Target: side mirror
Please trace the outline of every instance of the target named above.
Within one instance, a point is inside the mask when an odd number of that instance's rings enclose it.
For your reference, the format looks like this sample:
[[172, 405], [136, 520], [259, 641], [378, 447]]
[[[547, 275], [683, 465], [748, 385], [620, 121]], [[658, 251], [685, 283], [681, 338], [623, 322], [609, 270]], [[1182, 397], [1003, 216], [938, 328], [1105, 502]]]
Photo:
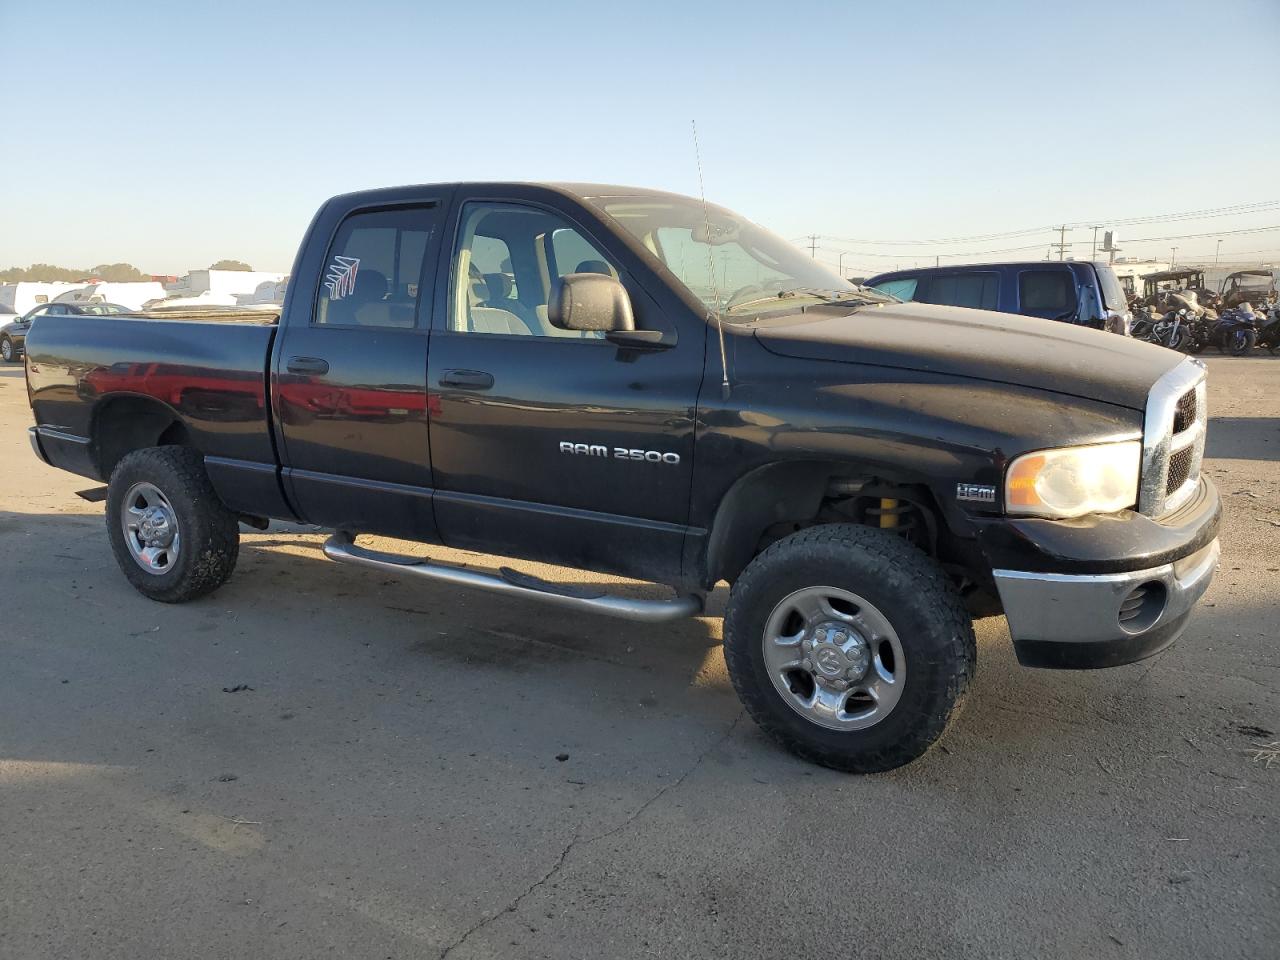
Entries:
[[613, 332], [635, 330], [634, 316], [629, 296], [620, 282], [611, 276], [595, 273], [570, 273], [554, 282], [548, 307], [548, 319], [556, 327], [568, 330]]
[[1077, 287], [1078, 308], [1077, 313], [1077, 323], [1084, 326], [1093, 327], [1100, 327], [1102, 319], [1097, 308], [1097, 295], [1089, 286], [1082, 284]]

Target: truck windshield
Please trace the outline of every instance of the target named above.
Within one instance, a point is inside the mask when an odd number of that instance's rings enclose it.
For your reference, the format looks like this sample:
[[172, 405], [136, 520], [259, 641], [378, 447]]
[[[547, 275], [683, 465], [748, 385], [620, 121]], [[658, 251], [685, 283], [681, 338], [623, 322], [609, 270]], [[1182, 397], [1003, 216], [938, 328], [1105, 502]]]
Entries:
[[725, 208], [682, 197], [589, 197], [589, 201], [608, 214], [660, 259], [683, 284], [714, 313], [736, 317], [856, 295], [871, 300], [889, 299], [862, 290], [777, 236]]
[[1100, 283], [1104, 307], [1109, 310], [1123, 313], [1127, 308], [1127, 298], [1123, 286], [1111, 266], [1107, 264], [1095, 263], [1095, 267]]

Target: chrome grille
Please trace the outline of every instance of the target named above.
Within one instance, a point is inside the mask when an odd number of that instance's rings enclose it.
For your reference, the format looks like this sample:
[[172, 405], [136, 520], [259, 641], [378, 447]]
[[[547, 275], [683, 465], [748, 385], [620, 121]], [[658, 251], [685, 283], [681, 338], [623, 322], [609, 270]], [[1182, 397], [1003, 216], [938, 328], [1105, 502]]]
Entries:
[[1199, 362], [1188, 359], [1163, 376], [1150, 391], [1144, 422], [1143, 457], [1139, 510], [1148, 516], [1159, 517], [1174, 511], [1193, 495], [1198, 484], [1203, 456], [1207, 418], [1205, 368]]
[[1174, 493], [1182, 487], [1189, 477], [1194, 452], [1189, 448], [1185, 448], [1175, 453], [1170, 457], [1167, 478], [1165, 487], [1166, 495]]

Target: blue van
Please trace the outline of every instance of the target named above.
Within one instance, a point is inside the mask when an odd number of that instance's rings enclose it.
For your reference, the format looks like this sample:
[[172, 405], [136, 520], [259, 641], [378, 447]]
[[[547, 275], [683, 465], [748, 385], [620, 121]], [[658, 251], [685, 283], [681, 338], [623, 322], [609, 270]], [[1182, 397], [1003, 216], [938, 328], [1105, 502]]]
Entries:
[[955, 265], [894, 271], [868, 278], [863, 284], [907, 301], [966, 307], [1052, 319], [1128, 335], [1130, 316], [1124, 291], [1114, 271], [1107, 263], [1086, 261], [1035, 261], [1027, 262]]

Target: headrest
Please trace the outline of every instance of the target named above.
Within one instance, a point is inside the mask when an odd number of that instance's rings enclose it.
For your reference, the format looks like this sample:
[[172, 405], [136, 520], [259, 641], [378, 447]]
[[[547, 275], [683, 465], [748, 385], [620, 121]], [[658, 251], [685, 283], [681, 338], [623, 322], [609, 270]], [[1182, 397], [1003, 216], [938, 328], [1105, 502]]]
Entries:
[[613, 272], [605, 261], [599, 260], [583, 260], [576, 268], [575, 273], [594, 273], [609, 276], [613, 276]]
[[388, 292], [388, 282], [386, 276], [377, 270], [366, 269], [358, 271], [350, 299], [359, 303], [370, 303], [383, 300]]
[[487, 293], [486, 300], [490, 302], [505, 300], [509, 298], [513, 285], [511, 280], [505, 273], [488, 273], [483, 275], [483, 279]]

